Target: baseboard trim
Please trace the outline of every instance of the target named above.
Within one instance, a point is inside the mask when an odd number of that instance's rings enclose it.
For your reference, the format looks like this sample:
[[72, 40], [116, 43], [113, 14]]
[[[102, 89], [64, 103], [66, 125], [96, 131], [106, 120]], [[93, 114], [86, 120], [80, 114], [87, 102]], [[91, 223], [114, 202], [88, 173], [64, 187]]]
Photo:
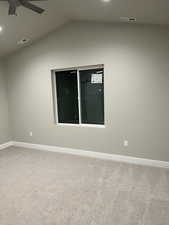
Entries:
[[13, 145], [13, 143], [14, 142], [10, 141], [2, 144], [0, 144], [0, 150], [2, 150], [7, 148]]
[[80, 156], [84, 156], [87, 157], [100, 159], [104, 160], [108, 160], [122, 162], [139, 165], [149, 166], [152, 167], [156, 167], [165, 168], [169, 169], [169, 162], [165, 161], [153, 160], [149, 159], [139, 158], [127, 156], [112, 154], [104, 153], [89, 151], [78, 149], [66, 148], [55, 146], [44, 145], [28, 143], [20, 142], [12, 142], [13, 146], [27, 148], [38, 150], [54, 152], [60, 153], [69, 154]]

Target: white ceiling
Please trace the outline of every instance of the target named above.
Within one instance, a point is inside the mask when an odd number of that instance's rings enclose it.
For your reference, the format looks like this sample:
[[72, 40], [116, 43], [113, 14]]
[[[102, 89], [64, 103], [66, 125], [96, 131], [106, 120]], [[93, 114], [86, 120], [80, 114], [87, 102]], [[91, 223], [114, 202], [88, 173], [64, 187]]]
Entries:
[[120, 22], [120, 17], [137, 17], [137, 23], [154, 24], [165, 24], [169, 25], [169, 0], [113, 0], [109, 3], [104, 3], [100, 0], [48, 0], [41, 2], [37, 1], [35, 4], [47, 10], [42, 15], [36, 14], [30, 10], [22, 7], [17, 8], [17, 12], [18, 16], [8, 16], [8, 2], [0, 1], [0, 24], [3, 28], [3, 30], [0, 34], [0, 56], [4, 56], [16, 50], [23, 46], [18, 46], [17, 43], [20, 39], [25, 38], [29, 38], [31, 42], [37, 39], [42, 37], [48, 33], [56, 29], [60, 26], [72, 20], [80, 20], [110, 22]]

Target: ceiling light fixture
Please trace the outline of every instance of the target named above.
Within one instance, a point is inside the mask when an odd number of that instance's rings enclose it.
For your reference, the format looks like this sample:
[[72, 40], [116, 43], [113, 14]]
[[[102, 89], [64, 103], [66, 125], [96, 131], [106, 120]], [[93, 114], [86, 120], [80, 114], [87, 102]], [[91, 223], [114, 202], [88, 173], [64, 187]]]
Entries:
[[107, 3], [111, 2], [111, 0], [101, 0], [102, 2]]
[[0, 33], [3, 29], [2, 26], [0, 26]]

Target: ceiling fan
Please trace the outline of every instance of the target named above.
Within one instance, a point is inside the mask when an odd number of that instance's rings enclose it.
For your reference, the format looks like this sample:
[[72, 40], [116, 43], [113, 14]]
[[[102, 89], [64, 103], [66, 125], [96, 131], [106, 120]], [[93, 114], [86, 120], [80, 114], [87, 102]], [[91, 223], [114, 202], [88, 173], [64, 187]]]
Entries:
[[16, 9], [18, 6], [22, 6], [27, 8], [35, 12], [40, 14], [44, 12], [45, 10], [29, 2], [32, 1], [45, 1], [43, 0], [0, 0], [1, 1], [8, 1], [9, 5], [9, 8], [8, 15], [17, 15], [16, 13]]

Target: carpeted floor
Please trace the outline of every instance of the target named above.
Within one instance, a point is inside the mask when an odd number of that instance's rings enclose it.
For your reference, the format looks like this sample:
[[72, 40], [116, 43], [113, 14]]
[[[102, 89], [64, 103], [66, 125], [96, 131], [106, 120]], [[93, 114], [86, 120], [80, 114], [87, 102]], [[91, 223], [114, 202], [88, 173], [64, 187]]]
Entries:
[[125, 164], [109, 161], [105, 161], [87, 158], [68, 155], [12, 147], [6, 150], [0, 151], [0, 225], [169, 225], [169, 170]]

